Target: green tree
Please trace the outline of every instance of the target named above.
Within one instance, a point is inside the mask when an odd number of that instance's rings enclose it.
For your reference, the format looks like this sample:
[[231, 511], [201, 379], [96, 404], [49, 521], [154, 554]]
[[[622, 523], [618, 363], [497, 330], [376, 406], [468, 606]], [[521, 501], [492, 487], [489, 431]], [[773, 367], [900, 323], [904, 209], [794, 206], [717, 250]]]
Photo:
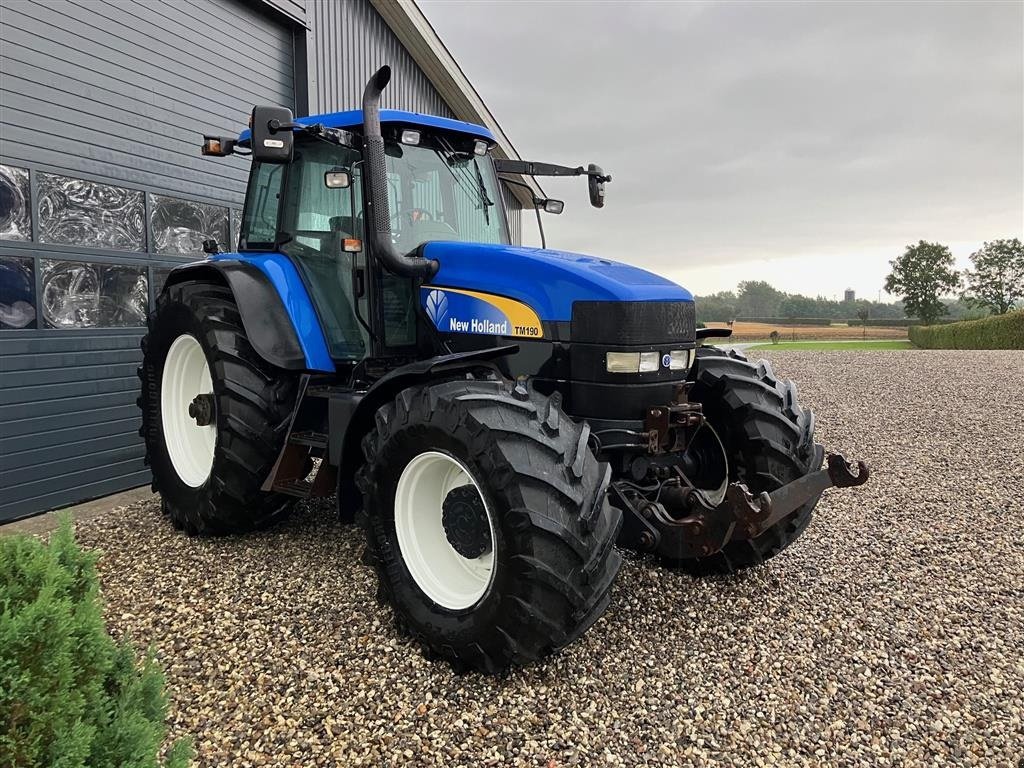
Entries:
[[790, 318], [809, 318], [823, 316], [818, 314], [821, 309], [819, 302], [809, 297], [798, 294], [790, 294], [779, 305], [779, 313], [781, 317]]
[[966, 288], [963, 297], [969, 304], [989, 310], [993, 314], [1003, 314], [1013, 309], [1024, 297], [1024, 245], [1019, 238], [985, 242], [982, 248], [969, 256], [975, 268], [964, 273]]
[[741, 318], [746, 317], [777, 317], [781, 303], [786, 298], [786, 294], [776, 289], [765, 281], [743, 281], [738, 284], [737, 309], [737, 316]]
[[727, 322], [736, 318], [736, 295], [730, 291], [723, 291], [711, 295], [700, 297], [695, 297], [697, 321], [705, 323], [710, 322]]
[[940, 298], [956, 289], [960, 286], [960, 275], [953, 269], [954, 259], [947, 246], [936, 243], [929, 243], [922, 240], [916, 245], [907, 246], [903, 255], [890, 262], [892, 269], [885, 282], [885, 290], [890, 293], [901, 295], [908, 314], [921, 320], [926, 326], [946, 314], [946, 306]]

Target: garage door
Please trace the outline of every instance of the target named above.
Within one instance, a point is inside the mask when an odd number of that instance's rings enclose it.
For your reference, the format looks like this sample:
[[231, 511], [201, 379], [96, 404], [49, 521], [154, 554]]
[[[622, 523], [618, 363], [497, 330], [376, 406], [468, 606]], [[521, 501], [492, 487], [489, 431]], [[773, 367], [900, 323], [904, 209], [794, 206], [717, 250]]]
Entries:
[[256, 102], [295, 107], [292, 28], [286, 19], [239, 0], [146, 0], [0, 0], [0, 520], [15, 518], [147, 483], [137, 410], [139, 343], [153, 296], [171, 266], [198, 257], [203, 239], [234, 242], [248, 164], [243, 158], [202, 159], [198, 151], [202, 134], [236, 134]]

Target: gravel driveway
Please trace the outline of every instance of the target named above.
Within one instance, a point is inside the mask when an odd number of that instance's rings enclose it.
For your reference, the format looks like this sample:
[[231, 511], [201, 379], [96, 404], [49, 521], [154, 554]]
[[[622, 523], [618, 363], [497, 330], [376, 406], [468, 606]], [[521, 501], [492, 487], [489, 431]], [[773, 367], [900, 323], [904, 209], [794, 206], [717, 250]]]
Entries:
[[101, 570], [112, 628], [156, 647], [168, 673], [173, 735], [191, 734], [202, 765], [724, 765], [1005, 766], [1015, 768], [1024, 756], [1024, 499], [1024, 352], [771, 352], [776, 371], [798, 381], [804, 401], [816, 410], [821, 442], [871, 464], [875, 478], [860, 491], [828, 494], [804, 538], [770, 564], [738, 578], [701, 581], [633, 559], [624, 563], [609, 611], [581, 641], [546, 664], [499, 679], [458, 675], [428, 662], [392, 629], [390, 611], [377, 605], [371, 571], [360, 563], [361, 535], [334, 522], [328, 505], [305, 508], [283, 527], [258, 535], [222, 540], [191, 540], [169, 528], [152, 501], [79, 523], [81, 541], [104, 549]]

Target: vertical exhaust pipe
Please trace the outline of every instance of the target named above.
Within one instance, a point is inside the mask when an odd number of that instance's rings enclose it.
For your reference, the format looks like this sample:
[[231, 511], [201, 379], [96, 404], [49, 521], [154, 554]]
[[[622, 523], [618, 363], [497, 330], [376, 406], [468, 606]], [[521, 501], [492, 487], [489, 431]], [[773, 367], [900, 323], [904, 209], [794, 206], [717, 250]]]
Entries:
[[372, 76], [365, 87], [362, 98], [364, 167], [366, 172], [367, 216], [368, 233], [374, 245], [374, 252], [381, 260], [389, 271], [399, 276], [428, 279], [438, 272], [439, 265], [437, 261], [403, 255], [397, 252], [392, 241], [388, 200], [384, 142], [381, 132], [379, 105], [381, 93], [391, 80], [391, 68], [385, 64]]

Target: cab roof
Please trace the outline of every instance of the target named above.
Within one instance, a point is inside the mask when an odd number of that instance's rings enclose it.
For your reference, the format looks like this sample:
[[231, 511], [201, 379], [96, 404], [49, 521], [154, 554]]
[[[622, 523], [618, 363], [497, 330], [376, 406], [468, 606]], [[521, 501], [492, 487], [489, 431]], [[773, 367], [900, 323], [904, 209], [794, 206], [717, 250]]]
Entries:
[[[398, 124], [454, 132], [485, 139], [492, 143], [496, 141], [491, 131], [482, 126], [453, 119], [399, 110], [380, 110], [380, 120], [382, 124]], [[329, 128], [356, 129], [363, 125], [362, 109], [344, 111], [296, 118], [294, 122], [305, 125], [310, 125], [319, 123]], [[251, 137], [248, 129], [240, 133], [239, 140], [246, 141]]]

